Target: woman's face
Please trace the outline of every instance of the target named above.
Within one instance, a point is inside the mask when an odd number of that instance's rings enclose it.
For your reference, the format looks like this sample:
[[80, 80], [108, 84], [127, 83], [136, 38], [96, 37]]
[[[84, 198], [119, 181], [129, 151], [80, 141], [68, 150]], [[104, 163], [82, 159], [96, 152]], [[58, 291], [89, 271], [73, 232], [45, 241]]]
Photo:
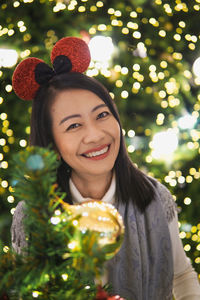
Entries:
[[57, 95], [50, 109], [50, 113], [52, 120], [52, 131], [56, 148], [59, 154], [67, 164], [71, 166], [72, 170], [72, 175], [86, 178], [89, 176], [110, 175], [119, 151], [120, 141], [120, 128], [118, 123], [104, 102], [95, 94], [88, 90], [74, 89], [63, 91]]

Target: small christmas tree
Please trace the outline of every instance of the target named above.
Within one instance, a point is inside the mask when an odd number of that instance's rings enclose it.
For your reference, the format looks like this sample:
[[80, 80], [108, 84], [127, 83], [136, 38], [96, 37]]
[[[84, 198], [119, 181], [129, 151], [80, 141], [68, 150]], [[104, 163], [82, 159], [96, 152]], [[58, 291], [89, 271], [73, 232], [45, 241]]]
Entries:
[[24, 212], [24, 224], [26, 247], [20, 250], [20, 254], [15, 252], [11, 249], [4, 247], [0, 257], [0, 299], [23, 299], [27, 300], [36, 298], [52, 300], [73, 299], [120, 299], [119, 296], [110, 296], [100, 285], [100, 278], [103, 272], [103, 263], [117, 252], [121, 244], [124, 230], [122, 220], [116, 209], [111, 205], [95, 201], [89, 202], [82, 205], [70, 205], [63, 201], [66, 195], [60, 192], [56, 182], [56, 170], [59, 164], [53, 151], [37, 147], [30, 147], [14, 156], [13, 172], [14, 194], [19, 200], [23, 200]]

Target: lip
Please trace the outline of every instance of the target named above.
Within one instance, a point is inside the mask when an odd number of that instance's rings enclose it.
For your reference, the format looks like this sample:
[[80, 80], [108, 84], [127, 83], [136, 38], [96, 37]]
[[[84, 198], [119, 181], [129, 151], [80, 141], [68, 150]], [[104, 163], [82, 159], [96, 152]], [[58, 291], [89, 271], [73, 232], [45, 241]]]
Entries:
[[[91, 149], [90, 150], [83, 153], [82, 156], [87, 159], [90, 160], [95, 160], [93, 161], [101, 160], [105, 158], [109, 155], [110, 149], [110, 144], [105, 144], [107, 145], [103, 145], [99, 147]], [[108, 147], [108, 148], [107, 152], [104, 153], [96, 156], [90, 157], [86, 157], [86, 154], [93, 152], [96, 152], [101, 150], [105, 148], [107, 147]]]
[[100, 147], [90, 149], [83, 153], [82, 154], [83, 156], [89, 154], [87, 153], [95, 152], [99, 151], [107, 147], [111, 147], [110, 146], [109, 144], [104, 144], [106, 145], [98, 146]]

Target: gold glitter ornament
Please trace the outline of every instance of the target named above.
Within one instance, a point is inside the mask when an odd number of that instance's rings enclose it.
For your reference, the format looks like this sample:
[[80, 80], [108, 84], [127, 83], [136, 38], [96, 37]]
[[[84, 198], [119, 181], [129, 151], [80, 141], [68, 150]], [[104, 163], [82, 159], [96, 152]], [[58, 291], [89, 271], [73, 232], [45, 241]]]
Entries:
[[62, 201], [62, 205], [65, 211], [73, 218], [77, 217], [78, 222], [77, 226], [79, 230], [83, 232], [89, 230], [98, 234], [98, 238], [97, 242], [100, 248], [106, 247], [106, 259], [109, 259], [115, 255], [119, 250], [123, 239], [124, 233], [124, 228], [123, 221], [121, 216], [113, 205], [99, 201], [92, 200], [79, 205], [70, 205]]

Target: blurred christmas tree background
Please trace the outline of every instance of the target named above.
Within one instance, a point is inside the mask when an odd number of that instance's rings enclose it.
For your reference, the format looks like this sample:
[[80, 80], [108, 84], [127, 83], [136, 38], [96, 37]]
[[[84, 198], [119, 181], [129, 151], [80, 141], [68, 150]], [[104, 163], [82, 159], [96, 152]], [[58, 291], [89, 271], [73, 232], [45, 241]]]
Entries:
[[94, 76], [106, 85], [118, 107], [121, 117], [128, 150], [133, 161], [148, 174], [154, 176], [167, 186], [173, 195], [179, 209], [180, 235], [187, 255], [191, 258], [195, 269], [200, 275], [200, 206], [198, 202], [200, 188], [199, 184], [200, 174], [200, 124], [199, 120], [200, 102], [200, 29], [198, 25], [200, 13], [200, 0], [183, 1], [179, 0], [128, 0], [124, 1], [106, 0], [2, 0], [0, 6], [0, 132], [0, 238], [6, 246], [10, 244], [10, 226], [16, 203], [12, 193], [10, 160], [14, 154], [28, 145], [30, 129], [29, 125], [31, 108], [31, 103], [23, 101], [17, 98], [12, 89], [12, 74], [16, 64], [26, 57], [33, 56], [40, 58], [50, 63], [49, 53], [57, 40], [65, 36], [73, 36], [82, 37], [90, 46], [92, 57], [92, 62], [87, 72], [88, 76]]

